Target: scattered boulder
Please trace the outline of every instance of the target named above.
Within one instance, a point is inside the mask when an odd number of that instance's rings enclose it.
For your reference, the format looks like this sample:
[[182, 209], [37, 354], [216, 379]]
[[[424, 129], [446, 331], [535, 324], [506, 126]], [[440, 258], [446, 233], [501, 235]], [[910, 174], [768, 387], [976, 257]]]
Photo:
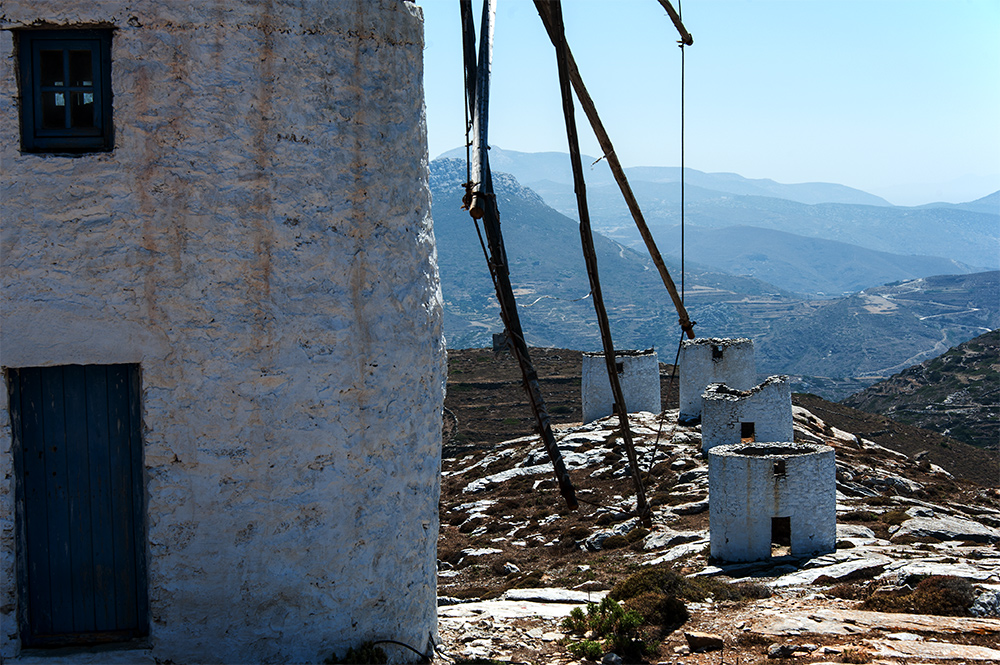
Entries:
[[796, 649], [794, 645], [791, 645], [774, 643], [770, 645], [767, 652], [768, 659], [785, 658], [790, 658], [795, 653]]
[[942, 541], [965, 541], [985, 543], [993, 543], [1000, 542], [1000, 530], [985, 525], [974, 521], [951, 516], [936, 516], [934, 517], [915, 517], [905, 521], [892, 536], [891, 540], [896, 540], [905, 536], [916, 540], [927, 539], [936, 539]]
[[1000, 589], [988, 589], [981, 592], [969, 610], [970, 615], [978, 617], [1000, 617]]
[[623, 665], [623, 660], [620, 656], [613, 652], [605, 654], [601, 661], [602, 665]]
[[691, 652], [699, 652], [721, 650], [724, 648], [724, 642], [722, 637], [718, 635], [710, 633], [692, 631], [683, 633]]
[[707, 497], [705, 499], [672, 507], [671, 510], [675, 515], [691, 515], [703, 513], [709, 509], [709, 501]]
[[643, 546], [645, 550], [654, 550], [667, 548], [671, 548], [680, 544], [697, 540], [703, 537], [703, 533], [689, 531], [681, 532], [667, 528], [652, 532], [645, 538]]

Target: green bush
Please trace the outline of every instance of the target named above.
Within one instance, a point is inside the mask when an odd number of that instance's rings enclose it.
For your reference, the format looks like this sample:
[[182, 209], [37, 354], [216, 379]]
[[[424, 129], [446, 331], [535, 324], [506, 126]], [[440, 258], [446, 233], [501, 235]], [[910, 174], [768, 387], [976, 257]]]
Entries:
[[[606, 597], [600, 604], [588, 603], [586, 614], [579, 608], [575, 608], [562, 624], [563, 629], [570, 633], [582, 636], [592, 630], [593, 639], [567, 643], [567, 649], [576, 657], [585, 657], [597, 660], [601, 655], [598, 651], [608, 652], [613, 651], [627, 661], [635, 662], [645, 654], [655, 649], [655, 645], [647, 644], [641, 637], [639, 630], [645, 620], [637, 612], [623, 608], [618, 602]], [[595, 658], [584, 654], [597, 654]]]
[[567, 647], [568, 651], [577, 659], [585, 659], [593, 661], [599, 661], [603, 655], [603, 648], [600, 642], [592, 640], [583, 640], [571, 643]]

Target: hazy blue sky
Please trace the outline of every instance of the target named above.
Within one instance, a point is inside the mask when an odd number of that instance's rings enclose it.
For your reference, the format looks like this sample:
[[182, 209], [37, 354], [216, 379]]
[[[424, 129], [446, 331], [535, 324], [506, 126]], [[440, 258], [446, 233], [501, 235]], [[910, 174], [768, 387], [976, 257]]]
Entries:
[[[696, 41], [687, 50], [687, 166], [709, 172], [724, 171], [785, 182], [835, 182], [870, 191], [900, 205], [973, 199], [1000, 189], [1000, 0], [686, 0], [683, 5], [684, 22]], [[563, 0], [568, 40], [622, 162], [627, 166], [679, 165], [680, 56], [675, 28], [656, 0]], [[554, 55], [531, 0], [498, 0], [491, 99], [490, 141], [505, 149], [529, 152], [566, 151]], [[424, 9], [426, 31], [425, 82], [430, 157], [464, 144], [461, 51], [458, 0], [416, 0]], [[577, 112], [583, 151], [596, 157], [600, 152], [582, 113]]]

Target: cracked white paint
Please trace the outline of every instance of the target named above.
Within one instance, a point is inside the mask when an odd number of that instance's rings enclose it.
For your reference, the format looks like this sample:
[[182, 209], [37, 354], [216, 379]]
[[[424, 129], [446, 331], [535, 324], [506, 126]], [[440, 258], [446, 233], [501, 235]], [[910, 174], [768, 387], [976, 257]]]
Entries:
[[[423, 651], [436, 633], [436, 548], [444, 353], [440, 294], [430, 213], [422, 81], [422, 21], [420, 9], [405, 1], [295, 3], [69, 0], [6, 0], [0, 22], [0, 153], [4, 174], [0, 196], [3, 238], [1, 363], [5, 367], [128, 362], [141, 365], [152, 654], [176, 662], [316, 662], [368, 639], [396, 639]], [[72, 157], [20, 154], [13, 29], [39, 22], [60, 26], [106, 24], [115, 26], [112, 48], [115, 151]], [[0, 409], [0, 611], [3, 658], [18, 653], [10, 414]]]

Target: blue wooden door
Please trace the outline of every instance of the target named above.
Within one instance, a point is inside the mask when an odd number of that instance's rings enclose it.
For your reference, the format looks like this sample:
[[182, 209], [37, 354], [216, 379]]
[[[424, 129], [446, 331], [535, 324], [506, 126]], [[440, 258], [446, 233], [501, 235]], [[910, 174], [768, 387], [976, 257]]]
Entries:
[[133, 365], [65, 366], [8, 370], [8, 379], [17, 489], [19, 618], [22, 645], [38, 647], [120, 641], [147, 634], [147, 592], [144, 561], [144, 518], [141, 447], [139, 366]]

